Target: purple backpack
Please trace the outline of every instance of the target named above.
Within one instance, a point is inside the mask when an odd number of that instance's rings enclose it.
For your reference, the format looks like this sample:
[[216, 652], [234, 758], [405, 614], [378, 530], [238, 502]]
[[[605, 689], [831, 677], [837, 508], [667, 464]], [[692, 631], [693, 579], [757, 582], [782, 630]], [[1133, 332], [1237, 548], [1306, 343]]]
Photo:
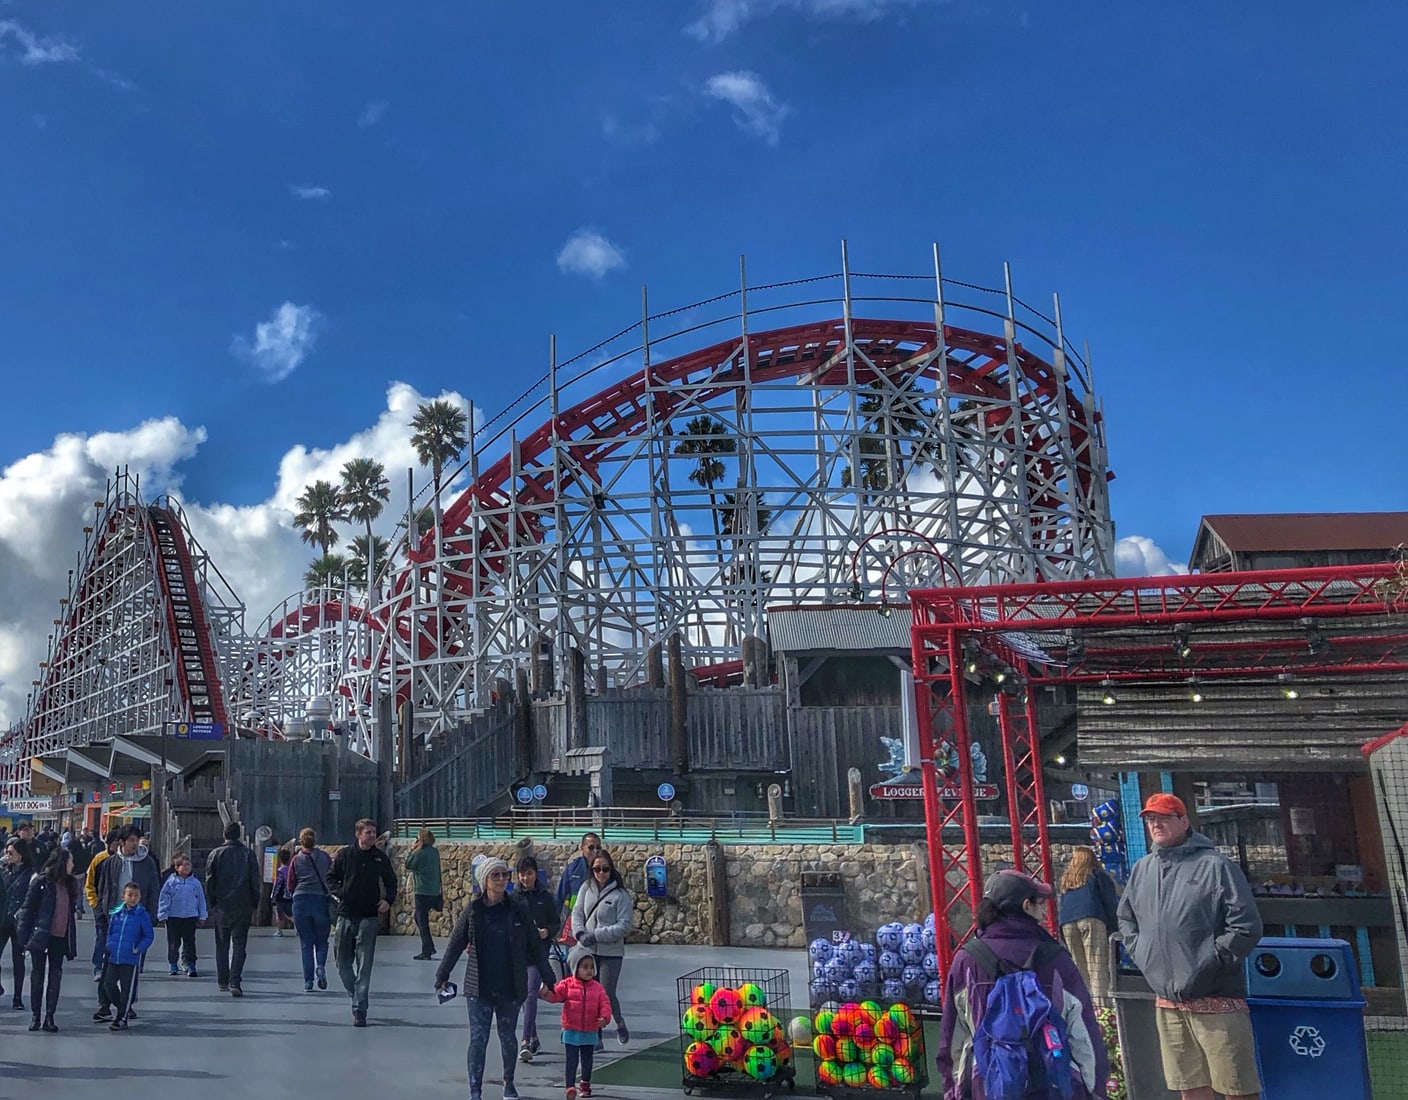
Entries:
[[[1000, 959], [985, 943], [975, 937], [963, 948], [993, 983], [973, 1040], [974, 1071], [987, 1100], [1023, 1100], [1034, 1096], [1054, 1100], [1071, 1100], [1075, 1093], [1067, 1030], [1060, 1013], [1040, 985], [1036, 970], [1063, 952], [1055, 942], [1039, 942], [1023, 966], [1015, 966]], [[1058, 975], [1053, 990], [1058, 1000], [1064, 997]]]

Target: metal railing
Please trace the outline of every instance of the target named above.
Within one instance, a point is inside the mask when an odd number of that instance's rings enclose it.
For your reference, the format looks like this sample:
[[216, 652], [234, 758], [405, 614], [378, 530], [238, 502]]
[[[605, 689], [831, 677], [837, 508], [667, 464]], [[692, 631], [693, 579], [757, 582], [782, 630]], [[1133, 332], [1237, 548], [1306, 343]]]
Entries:
[[578, 840], [585, 831], [596, 831], [616, 842], [660, 841], [685, 844], [704, 844], [712, 840], [724, 844], [775, 843], [851, 844], [864, 842], [864, 826], [837, 820], [786, 818], [771, 821], [764, 812], [739, 812], [729, 815], [682, 814], [661, 808], [521, 809], [497, 818], [398, 818], [392, 837], [412, 840], [422, 828], [428, 828], [441, 840], [507, 840], [529, 837], [539, 840]]

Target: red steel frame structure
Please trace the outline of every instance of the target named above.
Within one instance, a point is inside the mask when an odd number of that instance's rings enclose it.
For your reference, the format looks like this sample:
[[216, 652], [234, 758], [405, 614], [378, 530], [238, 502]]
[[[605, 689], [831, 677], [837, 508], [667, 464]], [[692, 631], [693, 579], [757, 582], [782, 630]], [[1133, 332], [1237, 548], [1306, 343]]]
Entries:
[[[1052, 882], [1051, 853], [1034, 685], [1103, 682], [1182, 683], [1188, 676], [1263, 679], [1289, 673], [1356, 674], [1408, 671], [1408, 623], [1391, 620], [1371, 633], [1349, 631], [1312, 650], [1303, 639], [1252, 637], [1200, 644], [1187, 655], [1175, 654], [1165, 639], [1179, 625], [1256, 623], [1331, 630], [1336, 621], [1385, 617], [1406, 608], [1390, 582], [1395, 567], [1389, 564], [1145, 578], [1110, 579], [913, 590], [911, 594], [912, 644], [930, 883], [938, 952], [944, 973], [967, 933], [957, 919], [963, 907], [974, 913], [984, 891], [967, 712], [969, 665], [1001, 669], [1007, 674], [996, 697], [1014, 865], [1020, 870]], [[1084, 642], [1102, 631], [1119, 631], [1094, 661]], [[941, 776], [938, 762], [951, 759], [950, 746], [957, 749], [956, 775]], [[946, 800], [939, 796], [944, 785], [958, 788], [959, 798]], [[948, 843], [945, 833], [961, 835], [961, 843]]]

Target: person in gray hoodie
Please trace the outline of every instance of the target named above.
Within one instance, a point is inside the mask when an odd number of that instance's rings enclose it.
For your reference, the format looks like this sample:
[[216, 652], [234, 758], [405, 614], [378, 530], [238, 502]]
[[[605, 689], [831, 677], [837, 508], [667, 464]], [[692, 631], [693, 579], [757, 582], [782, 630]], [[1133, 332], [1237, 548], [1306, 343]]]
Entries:
[[1153, 843], [1152, 851], [1135, 864], [1117, 912], [1124, 947], [1156, 995], [1156, 1013], [1166, 1086], [1188, 1100], [1214, 1100], [1215, 1090], [1233, 1100], [1261, 1095], [1243, 965], [1262, 936], [1262, 924], [1249, 884], [1239, 867], [1220, 853], [1208, 838], [1192, 831], [1184, 802], [1169, 792], [1151, 795], [1141, 813]]
[[617, 1041], [623, 1045], [629, 1042], [630, 1034], [620, 1003], [617, 990], [625, 953], [625, 938], [632, 926], [635, 899], [626, 888], [609, 852], [604, 849], [594, 852], [589, 866], [591, 877], [579, 890], [571, 915], [571, 927], [575, 941], [593, 950], [601, 983], [607, 991], [617, 1027]]

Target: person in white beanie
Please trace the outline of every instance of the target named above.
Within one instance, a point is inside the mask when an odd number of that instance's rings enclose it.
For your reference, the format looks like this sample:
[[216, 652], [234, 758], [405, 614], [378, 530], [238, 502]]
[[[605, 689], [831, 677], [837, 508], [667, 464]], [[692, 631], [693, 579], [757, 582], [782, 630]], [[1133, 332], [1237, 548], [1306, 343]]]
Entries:
[[[521, 896], [508, 893], [510, 871], [505, 860], [490, 857], [482, 860], [474, 872], [480, 893], [467, 904], [457, 920], [435, 976], [435, 989], [440, 992], [447, 986], [454, 967], [462, 953], [467, 955], [462, 990], [467, 1002], [470, 1029], [467, 1062], [471, 1100], [482, 1100], [482, 1086], [491, 1023], [496, 1021], [504, 1072], [503, 1100], [518, 1100], [513, 1074], [517, 1064], [517, 1020], [526, 989], [528, 965], [535, 965], [541, 975], [551, 973], [545, 941], [540, 938], [529, 907]], [[545, 984], [538, 992], [549, 990]]]

